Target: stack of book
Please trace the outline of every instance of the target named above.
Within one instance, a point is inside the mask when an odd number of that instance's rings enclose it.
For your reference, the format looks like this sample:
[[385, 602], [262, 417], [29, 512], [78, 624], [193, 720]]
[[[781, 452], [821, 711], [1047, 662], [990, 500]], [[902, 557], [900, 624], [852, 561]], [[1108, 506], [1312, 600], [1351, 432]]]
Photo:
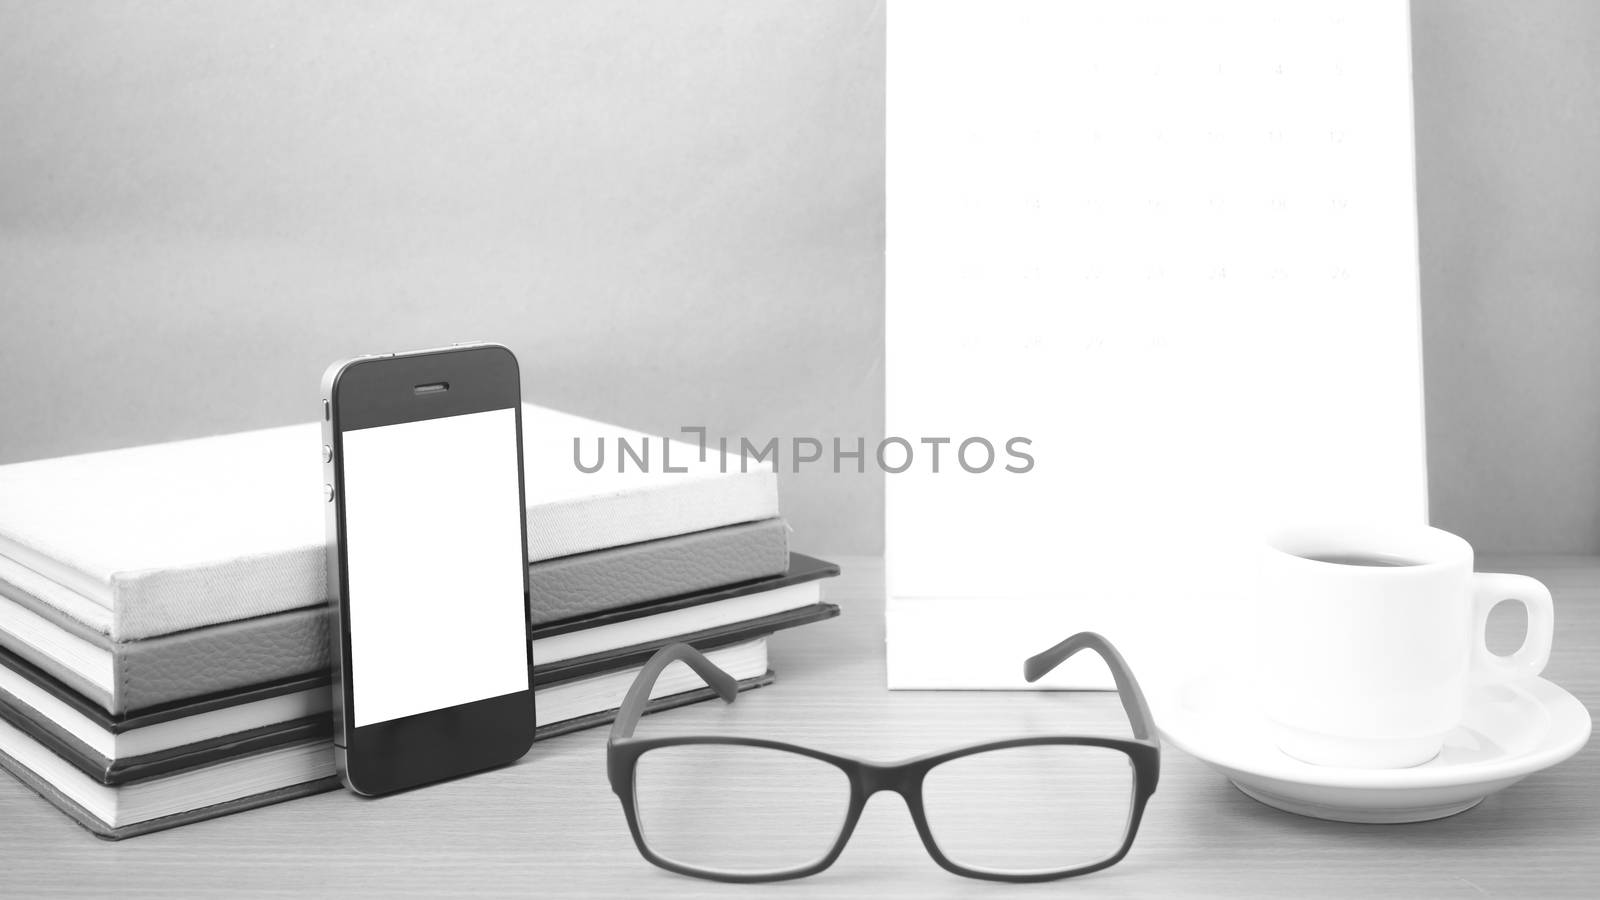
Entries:
[[[318, 427], [307, 425], [0, 466], [0, 765], [94, 833], [109, 838], [127, 837], [337, 787], [330, 738], [329, 615], [324, 603], [324, 537]], [[820, 580], [838, 573], [833, 565], [790, 552], [771, 468], [678, 442], [669, 450], [663, 439], [528, 405], [523, 411], [537, 732], [542, 738], [608, 722], [638, 669], [659, 646], [681, 640], [695, 644], [747, 688], [771, 682], [765, 640], [772, 632], [833, 617], [839, 609], [821, 598]], [[656, 685], [657, 709], [710, 697], [689, 670], [678, 667]], [[591, 465], [601, 441], [608, 446], [607, 465], [587, 473], [576, 463]], [[619, 437], [633, 449], [624, 462], [615, 450]]]

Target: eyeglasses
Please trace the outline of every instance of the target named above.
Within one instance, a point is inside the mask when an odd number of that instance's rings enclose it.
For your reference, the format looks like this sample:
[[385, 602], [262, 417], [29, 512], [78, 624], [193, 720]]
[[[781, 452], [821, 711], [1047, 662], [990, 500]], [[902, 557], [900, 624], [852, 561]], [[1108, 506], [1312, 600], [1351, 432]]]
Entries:
[[1098, 634], [1084, 631], [1025, 661], [1024, 676], [1033, 683], [1083, 648], [1097, 652], [1108, 664], [1133, 730], [1132, 740], [1079, 736], [1030, 737], [990, 742], [886, 765], [839, 756], [788, 743], [754, 738], [713, 736], [633, 738], [659, 674], [675, 661], [687, 664], [726, 702], [737, 698], [737, 682], [688, 645], [672, 644], [657, 652], [638, 675], [618, 713], [607, 746], [608, 775], [640, 853], [650, 862], [677, 873], [728, 882], [765, 882], [803, 877], [825, 870], [840, 856], [871, 794], [888, 789], [903, 796], [925, 849], [942, 868], [965, 877], [1011, 882], [1044, 881], [1089, 873], [1114, 865], [1127, 854], [1159, 777], [1160, 745], [1149, 709], [1135, 678], [1116, 649]]

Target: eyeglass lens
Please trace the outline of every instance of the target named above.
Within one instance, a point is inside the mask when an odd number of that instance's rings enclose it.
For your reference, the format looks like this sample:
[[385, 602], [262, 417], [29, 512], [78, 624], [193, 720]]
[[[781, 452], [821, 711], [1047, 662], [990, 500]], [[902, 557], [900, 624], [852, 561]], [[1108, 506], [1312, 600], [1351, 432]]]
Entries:
[[732, 874], [751, 875], [773, 874], [813, 865], [823, 859], [838, 840], [851, 801], [849, 776], [834, 765], [795, 753], [768, 748], [721, 744], [687, 744], [650, 749], [640, 757], [635, 769], [635, 803], [645, 844], [658, 856], [684, 866]]
[[1045, 744], [984, 751], [946, 761], [927, 772], [922, 791], [925, 816], [936, 845], [946, 857], [959, 866], [978, 871], [1011, 874], [1064, 871], [1098, 863], [1114, 856], [1124, 842], [1129, 825], [1136, 780], [1131, 758], [1120, 751], [1093, 745]]

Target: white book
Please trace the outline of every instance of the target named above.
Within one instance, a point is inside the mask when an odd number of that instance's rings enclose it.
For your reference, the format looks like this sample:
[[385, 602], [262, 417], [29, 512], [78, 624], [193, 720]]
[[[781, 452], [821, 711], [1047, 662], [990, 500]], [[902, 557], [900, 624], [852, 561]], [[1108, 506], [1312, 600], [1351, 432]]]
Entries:
[[[114, 640], [135, 640], [322, 603], [325, 595], [321, 436], [316, 422], [300, 425], [0, 466], [0, 554], [37, 574], [29, 591], [40, 601]], [[774, 517], [778, 514], [776, 477], [770, 467], [707, 448], [704, 460], [698, 445], [645, 434], [526, 404], [523, 421], [530, 562]], [[584, 464], [593, 465], [600, 441], [606, 446], [605, 466], [590, 474], [577, 466], [575, 442], [580, 442]], [[628, 457], [620, 472], [619, 438], [646, 459], [644, 468]]]

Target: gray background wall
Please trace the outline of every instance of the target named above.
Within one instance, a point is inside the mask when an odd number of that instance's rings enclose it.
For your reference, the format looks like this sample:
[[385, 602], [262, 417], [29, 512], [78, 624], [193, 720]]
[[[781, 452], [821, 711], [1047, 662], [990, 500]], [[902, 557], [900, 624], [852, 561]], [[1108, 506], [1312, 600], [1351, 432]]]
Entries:
[[1432, 515], [1436, 525], [1458, 532], [1484, 550], [1600, 553], [1600, 161], [1600, 5], [1586, 0], [1415, 0], [1413, 24], [1427, 421]]
[[[521, 356], [527, 399], [660, 434], [702, 424], [714, 435], [873, 435], [882, 429], [883, 11], [870, 3], [715, 0], [464, 3], [327, 2], [0, 2], [0, 462], [309, 420], [323, 367], [340, 356], [468, 339], [499, 339]], [[824, 552], [876, 547], [881, 539], [881, 476], [829, 475], [784, 476], [783, 501], [798, 547]]]
[[[882, 430], [883, 7], [870, 2], [342, 3], [0, 3], [0, 462], [304, 420], [322, 367], [338, 355], [482, 336], [508, 342], [522, 355], [530, 399], [662, 433], [701, 423], [717, 434], [873, 437]], [[1429, 450], [1434, 520], [1491, 551], [1600, 552], [1600, 175], [1600, 6], [1578, 0], [1413, 3]], [[881, 477], [785, 475], [784, 502], [799, 547], [828, 552], [880, 550]]]

